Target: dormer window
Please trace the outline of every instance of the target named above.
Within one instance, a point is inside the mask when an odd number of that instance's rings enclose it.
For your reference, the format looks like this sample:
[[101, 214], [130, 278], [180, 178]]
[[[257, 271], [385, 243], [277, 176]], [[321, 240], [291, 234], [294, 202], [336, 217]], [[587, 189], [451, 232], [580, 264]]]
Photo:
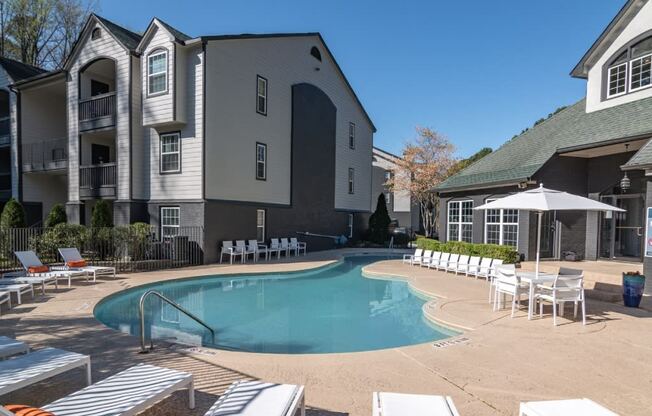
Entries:
[[608, 96], [609, 98], [626, 93], [627, 81], [627, 51], [626, 51], [613, 61], [608, 73]]
[[631, 69], [630, 74], [631, 83], [630, 87], [632, 91], [646, 87], [651, 84], [652, 60], [652, 37], [649, 37], [632, 46], [630, 54], [632, 58], [630, 65]]
[[97, 27], [93, 29], [91, 33], [91, 40], [96, 40], [101, 38], [101, 29], [98, 27]]
[[606, 98], [612, 98], [646, 88], [652, 86], [652, 35], [642, 40], [636, 40], [622, 50], [616, 58], [611, 61], [606, 73], [607, 78], [606, 85]]
[[164, 94], [167, 90], [167, 73], [168, 63], [167, 59], [168, 55], [166, 50], [158, 50], [149, 55], [147, 61], [147, 73], [148, 95]]

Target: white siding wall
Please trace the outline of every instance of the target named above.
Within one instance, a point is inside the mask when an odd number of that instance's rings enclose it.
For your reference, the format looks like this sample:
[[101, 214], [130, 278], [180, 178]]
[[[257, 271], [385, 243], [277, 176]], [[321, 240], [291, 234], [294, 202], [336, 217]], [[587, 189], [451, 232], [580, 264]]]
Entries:
[[618, 50], [630, 41], [643, 33], [652, 29], [652, 2], [647, 2], [618, 37], [590, 70], [588, 74], [586, 111], [590, 112], [634, 101], [652, 96], [652, 87], [607, 100], [601, 101], [602, 96], [603, 76], [603, 65], [612, 58]]
[[68, 92], [68, 109], [69, 167], [69, 185], [68, 189], [69, 201], [79, 201], [79, 153], [78, 138], [79, 134], [78, 117], [78, 99], [79, 95], [78, 86], [79, 70], [88, 63], [100, 57], [109, 57], [114, 59], [116, 63], [116, 139], [116, 158], [118, 165], [118, 199], [125, 200], [130, 199], [129, 130], [129, 63], [130, 57], [126, 49], [114, 39], [109, 32], [102, 28], [102, 37], [92, 41], [89, 36], [82, 40], [80, 51], [74, 60], [69, 71]]
[[[174, 122], [174, 102], [175, 84], [174, 80], [175, 72], [175, 45], [172, 37], [168, 32], [157, 27], [142, 55], [142, 73], [143, 109], [143, 126]], [[167, 92], [150, 96], [148, 92], [147, 73], [148, 75], [148, 58], [152, 52], [156, 52], [164, 49], [168, 54], [168, 63]]]
[[140, 82], [142, 74], [140, 58], [132, 57], [132, 98], [131, 102], [132, 110], [132, 120], [131, 118], [132, 129], [132, 197], [137, 200], [145, 200], [149, 199], [149, 188], [150, 184], [149, 171], [150, 164], [149, 145], [149, 138], [146, 139], [145, 130], [142, 125], [142, 83]]
[[[337, 108], [335, 208], [366, 211], [370, 208], [372, 129], [325, 49], [316, 36], [289, 38], [209, 41], [207, 45], [207, 89], [206, 106], [208, 113], [206, 117], [207, 140], [206, 147], [206, 197], [210, 199], [248, 201], [285, 204], [290, 203], [291, 145], [291, 121], [292, 85], [305, 82], [317, 86], [327, 94]], [[268, 147], [267, 181], [255, 180], [255, 145], [257, 141], [266, 143]], [[256, 75], [268, 78], [268, 113], [265, 117], [256, 113]], [[357, 125], [356, 149], [349, 149], [348, 139], [349, 121]], [[355, 171], [355, 194], [348, 194], [348, 170], [351, 166]], [[311, 46], [318, 46], [322, 55], [322, 64], [310, 55]]]
[[42, 216], [41, 221], [45, 220], [53, 206], [58, 203], [62, 204], [66, 204], [67, 176], [64, 174], [51, 174], [53, 173], [43, 174], [27, 173], [23, 175], [23, 199], [27, 202], [38, 202], [42, 203]]
[[61, 87], [64, 81], [57, 81], [60, 83], [55, 87], [39, 88], [23, 90], [21, 94], [21, 110], [22, 123], [21, 127], [22, 139], [22, 144], [26, 144], [59, 139], [65, 139], [67, 135], [65, 99], [65, 89]]
[[[146, 135], [150, 143], [150, 186], [151, 190], [150, 199], [155, 200], [194, 200], [202, 198], [202, 155], [203, 75], [203, 54], [200, 44], [186, 49], [180, 56], [186, 56], [183, 62], [184, 70], [180, 71], [186, 75], [185, 85], [186, 83], [183, 106], [187, 114], [188, 123], [169, 125], [155, 129], [146, 127]], [[160, 141], [159, 134], [167, 132], [180, 132], [181, 152], [181, 173], [160, 174]], [[176, 48], [181, 49], [181, 45]]]

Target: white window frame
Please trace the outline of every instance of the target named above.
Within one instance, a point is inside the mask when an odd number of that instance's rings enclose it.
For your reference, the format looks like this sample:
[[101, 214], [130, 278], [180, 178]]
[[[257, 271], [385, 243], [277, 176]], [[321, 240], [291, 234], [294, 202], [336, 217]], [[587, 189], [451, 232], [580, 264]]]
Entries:
[[[473, 210], [473, 200], [469, 199], [464, 200], [449, 201], [447, 205], [446, 231], [447, 241], [465, 241], [462, 238], [463, 233], [462, 231], [463, 225], [471, 225], [471, 235], [473, 232], [473, 219], [471, 219], [471, 222], [466, 222], [462, 221], [463, 217], [462, 213], [462, 209], [463, 203], [469, 202], [471, 203], [471, 207]], [[458, 234], [457, 239], [451, 240], [450, 231], [450, 225], [455, 223], [458, 227]], [[458, 217], [458, 221], [450, 221], [451, 206], [457, 205]], [[468, 242], [472, 243], [472, 239]]]
[[353, 213], [349, 213], [348, 216], [348, 228], [349, 232], [348, 234], [348, 238], [353, 238], [354, 219], [354, 215]]
[[356, 143], [356, 124], [352, 122], [349, 122], [349, 148], [351, 149], [355, 149]]
[[[267, 146], [265, 143], [257, 142], [256, 145], [256, 169], [255, 176], [257, 180], [261, 180], [265, 181], [267, 178], [267, 171], [266, 167], [267, 155]], [[259, 174], [259, 165], [262, 165], [263, 169], [263, 174], [261, 177]], [[263, 159], [259, 158], [260, 154], [259, 149], [263, 149]]]
[[[264, 209], [257, 209], [256, 212], [256, 228], [257, 234], [256, 232], [257, 241], [261, 243], [264, 243], [266, 239], [266, 210]], [[261, 229], [262, 231], [261, 236], [262, 234], [262, 239], [258, 239], [258, 230]], [[259, 213], [262, 213], [262, 225], [259, 221], [260, 217]]]
[[384, 192], [386, 204], [388, 206], [392, 205], [391, 204], [391, 192], [387, 191], [385, 192]]
[[348, 193], [350, 194], [354, 194], [355, 192], [355, 169], [350, 167], [349, 169], [348, 167]]
[[651, 62], [651, 72], [652, 70], [652, 53], [650, 53], [630, 60], [629, 63], [629, 83], [628, 81], [629, 92], [633, 92], [641, 90], [652, 87], [652, 83], [634, 88], [632, 87], [631, 83], [633, 79], [633, 74], [634, 64], [633, 66], [634, 61], [641, 61], [646, 58], [650, 58]]
[[[180, 223], [180, 206], [160, 206], [160, 222], [161, 236], [161, 240], [165, 239], [166, 237], [175, 236], [179, 235]], [[169, 211], [176, 212], [177, 224], [164, 224], [166, 216], [164, 215], [165, 211]], [[165, 229], [175, 229], [174, 234], [169, 234], [165, 232]]]
[[[628, 62], [623, 62], [623, 63], [613, 66], [608, 69], [607, 80], [607, 98], [612, 98], [627, 94], [628, 90], [629, 78]], [[625, 66], [625, 71], [624, 90], [621, 92], [613, 94], [610, 94], [611, 86], [610, 87], [611, 81], [612, 71], [613, 71], [623, 66]]]
[[[168, 54], [167, 50], [157, 50], [147, 56], [147, 95], [148, 97], [166, 94], [168, 91], [168, 66], [169, 68]], [[150, 72], [150, 60], [161, 55], [165, 55], [165, 67], [164, 71], [153, 73]], [[164, 90], [152, 92], [151, 89], [152, 84], [150, 79], [153, 77], [162, 75], [163, 73], [165, 76], [165, 86]]]
[[[165, 133], [160, 135], [159, 146], [159, 156], [160, 174], [181, 173], [181, 146], [180, 133], [175, 132], [173, 133]], [[178, 163], [176, 169], [165, 170], [163, 161], [165, 156], [173, 155], [177, 154], [177, 159]], [[177, 151], [164, 151], [164, 145], [163, 147], [164, 138], [168, 138], [171, 137], [175, 137], [177, 141]]]
[[[260, 75], [257, 75], [256, 88], [256, 113], [266, 116], [268, 111], [268, 80]], [[262, 98], [264, 103], [264, 109], [262, 112], [259, 108], [260, 97]], [[263, 93], [261, 94], [259, 86], [261, 81], [264, 83]]]
[[[515, 245], [507, 245], [516, 248], [518, 247], [518, 243], [520, 211], [516, 209], [517, 215], [516, 222], [504, 222], [504, 209], [498, 209], [499, 213], [499, 222], [488, 222], [489, 210], [485, 210], [484, 243], [489, 245], [488, 240], [488, 225], [499, 225], [499, 245], [504, 245], [505, 226], [516, 226], [516, 240]], [[486, 199], [485, 203], [495, 202], [496, 198], [490, 198]]]

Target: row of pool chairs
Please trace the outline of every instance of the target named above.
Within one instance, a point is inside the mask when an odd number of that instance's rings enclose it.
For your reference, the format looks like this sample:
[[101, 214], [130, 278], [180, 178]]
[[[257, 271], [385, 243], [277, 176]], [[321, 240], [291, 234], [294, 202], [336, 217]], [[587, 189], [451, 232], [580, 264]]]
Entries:
[[269, 260], [275, 253], [278, 259], [283, 254], [287, 257], [294, 252], [295, 255], [306, 254], [307, 244], [299, 241], [295, 238], [271, 238], [269, 246], [261, 243], [254, 239], [248, 240], [236, 240], [234, 246], [232, 241], [222, 241], [222, 247], [220, 253], [220, 263], [222, 263], [224, 256], [228, 256], [231, 264], [233, 264], [233, 259], [239, 257], [241, 263], [245, 263], [247, 259], [251, 256], [256, 263], [263, 254], [266, 260]]
[[454, 272], [456, 275], [461, 274], [478, 278], [484, 278], [490, 281], [495, 275], [495, 271], [497, 267], [503, 264], [503, 260], [499, 259], [494, 259], [486, 257], [463, 255], [430, 250], [416, 249], [414, 254], [405, 254], [403, 258], [403, 262], [422, 267], [448, 272]]

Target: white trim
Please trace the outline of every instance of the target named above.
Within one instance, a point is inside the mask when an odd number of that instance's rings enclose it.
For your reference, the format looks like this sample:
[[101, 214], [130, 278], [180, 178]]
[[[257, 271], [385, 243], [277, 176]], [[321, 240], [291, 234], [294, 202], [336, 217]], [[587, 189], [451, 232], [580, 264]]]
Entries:
[[[268, 111], [268, 83], [267, 79], [257, 74], [256, 91], [256, 112], [263, 115], [267, 115]], [[259, 99], [262, 98], [264, 103], [264, 110], [261, 111], [259, 108]], [[261, 94], [260, 89], [260, 84], [261, 80], [264, 84], [263, 94]]]
[[[177, 173], [181, 172], [181, 142], [179, 133], [167, 133], [165, 134], [161, 134], [159, 138], [159, 159], [160, 173]], [[163, 163], [164, 156], [177, 154], [177, 168], [175, 169], [165, 170]], [[176, 138], [177, 144], [177, 151], [168, 151], [164, 152], [163, 148], [163, 144], [164, 138], [168, 138], [172, 137]]]
[[[504, 226], [508, 225], [511, 226], [516, 226], [516, 241], [514, 246], [507, 244], [509, 246], [514, 247], [518, 247], [519, 221], [520, 214], [519, 210], [515, 210], [517, 213], [517, 222], [504, 222], [504, 209], [494, 210], [499, 212], [499, 222], [488, 222], [488, 215], [490, 210], [485, 210], [484, 221], [484, 243], [488, 245], [488, 225], [497, 225], [499, 228], [498, 232], [499, 238], [498, 245], [506, 245], [504, 242]], [[488, 198], [484, 201], [487, 203], [495, 201], [498, 198]], [[496, 244], [495, 242], [490, 244]]]
[[632, 73], [634, 65], [633, 64], [634, 61], [641, 61], [646, 58], [650, 58], [651, 76], [652, 78], [652, 53], [645, 55], [629, 60], [629, 81], [628, 85], [629, 89], [629, 92], [634, 92], [651, 87], [652, 87], [652, 82], [646, 85], [637, 87], [638, 88], [632, 88], [631, 84], [633, 76], [633, 73]]
[[[473, 232], [473, 220], [470, 222], [463, 222], [462, 220], [463, 216], [462, 211], [462, 207], [463, 203], [470, 202], [471, 204], [471, 208], [473, 208], [473, 200], [469, 199], [462, 200], [448, 201], [447, 205], [446, 218], [446, 241], [451, 241], [450, 234], [450, 224], [458, 225], [458, 234], [457, 239], [452, 241], [464, 241], [462, 238], [463, 233], [462, 232], [463, 225], [471, 225], [471, 232]], [[451, 205], [458, 204], [457, 211], [458, 221], [452, 222], [450, 220]], [[472, 243], [472, 238], [470, 242]]]
[[[169, 65], [168, 54], [167, 50], [163, 49], [157, 49], [150, 53], [147, 57], [146, 63], [147, 69], [147, 97], [151, 97], [168, 93], [168, 75]], [[165, 70], [160, 72], [152, 73], [150, 71], [150, 60], [161, 55], [165, 55]], [[155, 76], [159, 76], [165, 73], [165, 90], [160, 91], [151, 92], [151, 78]]]
[[[161, 239], [165, 238], [165, 236], [171, 236], [178, 235], [178, 231], [180, 227], [180, 206], [160, 206], [160, 219]], [[165, 219], [164, 212], [164, 211], [171, 211], [176, 211], [177, 224], [164, 224], [164, 217]], [[167, 228], [170, 229], [176, 229], [176, 232], [173, 234], [167, 234], [163, 231]]]
[[354, 150], [356, 147], [356, 124], [352, 122], [349, 122], [349, 149]]
[[[257, 209], [256, 212], [256, 233], [257, 241], [260, 243], [264, 243], [266, 238], [266, 234], [265, 230], [266, 224], [266, 210], [264, 209]], [[258, 239], [258, 229], [262, 227], [262, 239]], [[259, 213], [261, 213], [262, 211], [262, 226], [258, 221], [259, 217]]]
[[349, 228], [348, 238], [352, 238], [353, 237], [354, 219], [354, 215], [353, 213], [349, 213], [348, 216], [348, 230]]
[[[613, 66], [608, 69], [606, 94], [607, 98], [612, 98], [623, 95], [627, 94], [628, 90], [629, 75], [628, 66], [628, 61], [620, 64]], [[612, 70], [619, 68], [624, 65], [625, 67], [625, 71], [624, 90], [621, 92], [613, 94], [610, 94], [611, 86], [611, 80]]]
[[354, 194], [355, 192], [355, 169], [349, 166], [348, 171], [348, 180], [347, 184], [348, 188], [348, 193], [350, 194]]
[[[256, 179], [261, 180], [266, 180], [267, 178], [266, 159], [267, 161], [267, 145], [263, 143], [256, 143]], [[262, 165], [263, 169], [263, 174], [261, 177], [259, 174], [259, 165]], [[259, 157], [260, 153], [259, 152], [262, 147], [263, 151], [263, 157], [261, 160]]]

